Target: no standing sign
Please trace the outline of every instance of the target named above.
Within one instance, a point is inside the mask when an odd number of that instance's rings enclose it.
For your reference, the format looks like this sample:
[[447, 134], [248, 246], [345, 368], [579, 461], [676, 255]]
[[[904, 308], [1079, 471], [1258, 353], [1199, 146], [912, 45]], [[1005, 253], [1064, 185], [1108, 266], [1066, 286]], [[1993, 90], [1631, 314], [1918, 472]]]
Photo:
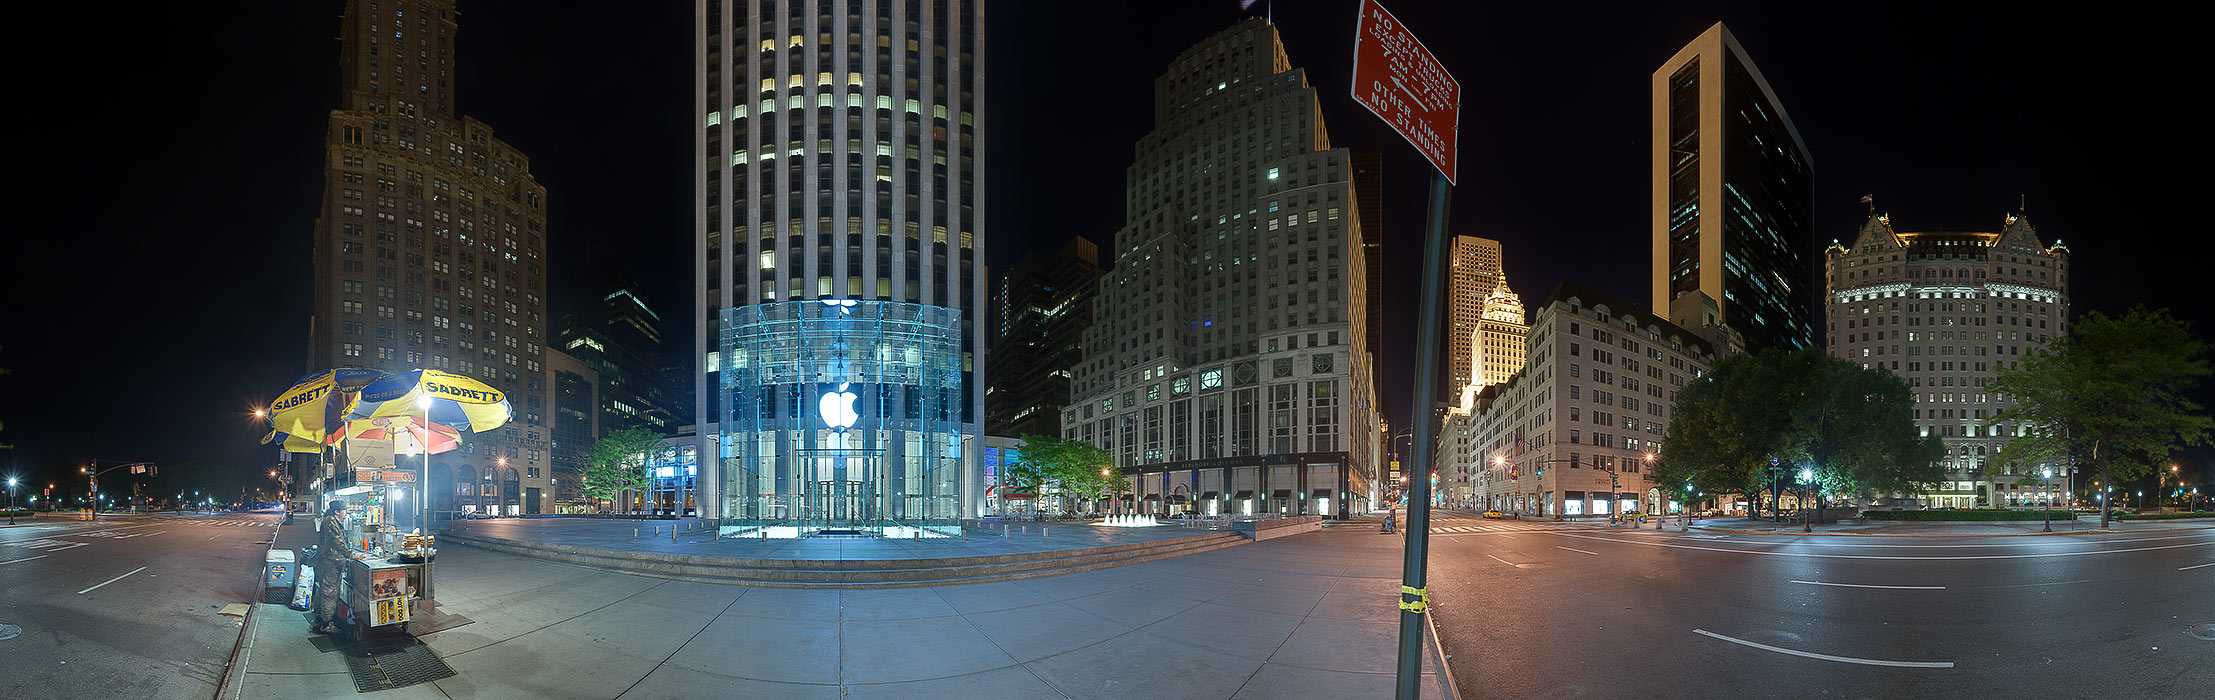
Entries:
[[1429, 159], [1450, 184], [1455, 181], [1460, 87], [1422, 43], [1375, 0], [1363, 0], [1358, 24], [1351, 97], [1388, 123]]

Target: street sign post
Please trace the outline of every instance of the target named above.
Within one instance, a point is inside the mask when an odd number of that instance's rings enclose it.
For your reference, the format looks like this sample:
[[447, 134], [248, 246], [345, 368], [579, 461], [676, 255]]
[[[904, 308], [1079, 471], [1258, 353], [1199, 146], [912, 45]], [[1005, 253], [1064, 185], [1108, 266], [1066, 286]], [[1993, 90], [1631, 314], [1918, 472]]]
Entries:
[[1458, 117], [1461, 92], [1459, 85], [1420, 41], [1376, 0], [1363, 0], [1358, 20], [1351, 96], [1393, 127], [1437, 167], [1430, 187], [1424, 247], [1419, 258], [1423, 267], [1413, 406], [1408, 417], [1414, 424], [1406, 502], [1408, 506], [1395, 696], [1400, 700], [1417, 700], [1420, 696], [1421, 664], [1429, 598], [1426, 581], [1427, 549], [1434, 453], [1433, 422], [1426, 416], [1435, 399], [1444, 284], [1445, 236], [1452, 187], [1457, 174]]
[[1358, 22], [1351, 96], [1390, 125], [1428, 158], [1450, 185], [1457, 182], [1458, 113], [1461, 87], [1417, 38], [1375, 0], [1364, 0]]

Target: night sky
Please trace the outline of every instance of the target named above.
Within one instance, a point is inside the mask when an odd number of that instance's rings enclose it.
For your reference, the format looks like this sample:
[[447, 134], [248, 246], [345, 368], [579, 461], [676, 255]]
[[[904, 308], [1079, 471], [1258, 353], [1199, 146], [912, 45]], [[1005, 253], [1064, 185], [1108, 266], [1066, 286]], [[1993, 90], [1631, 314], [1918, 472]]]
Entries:
[[[1654, 68], [1715, 21], [1724, 20], [1760, 67], [1805, 139], [1815, 168], [1817, 237], [1808, 254], [1860, 225], [1867, 193], [1901, 230], [1996, 230], [2022, 196], [2042, 237], [2066, 239], [2075, 254], [2074, 310], [2118, 312], [2140, 303], [2171, 307], [2205, 334], [2211, 313], [2191, 291], [2215, 247], [2200, 223], [2208, 111], [2183, 23], [2102, 5], [2112, 16], [2019, 10], [1927, 11], [1917, 3], [1633, 3], [1602, 9], [1582, 3], [1400, 2], [1389, 3], [1464, 86], [1460, 160], [1451, 231], [1503, 240], [1509, 281], [1531, 306], [1568, 277], [1640, 303], [1648, 299], [1648, 82]], [[321, 191], [322, 128], [338, 97], [338, 2], [157, 3], [118, 7], [52, 3], [6, 47], [15, 89], [8, 226], [0, 239], [0, 368], [0, 444], [0, 471], [49, 480], [87, 459], [156, 460], [215, 489], [255, 482], [274, 457], [249, 412], [305, 372], [311, 233]], [[677, 340], [691, 342], [692, 3], [463, 1], [457, 91], [462, 109], [530, 156], [533, 173], [549, 192], [552, 319], [583, 292], [590, 259], [619, 260], [645, 280]], [[1239, 19], [1236, 0], [1094, 3], [998, 0], [987, 7], [986, 257], [996, 270], [1080, 234], [1108, 249], [1122, 221], [1123, 172], [1151, 118], [1151, 81], [1180, 50]], [[1402, 426], [1409, 406], [1426, 162], [1346, 95], [1356, 1], [1278, 2], [1274, 14], [1293, 61], [1317, 88], [1334, 146], [1384, 148], [1387, 164], [1387, 379], [1399, 404], [1385, 409]]]

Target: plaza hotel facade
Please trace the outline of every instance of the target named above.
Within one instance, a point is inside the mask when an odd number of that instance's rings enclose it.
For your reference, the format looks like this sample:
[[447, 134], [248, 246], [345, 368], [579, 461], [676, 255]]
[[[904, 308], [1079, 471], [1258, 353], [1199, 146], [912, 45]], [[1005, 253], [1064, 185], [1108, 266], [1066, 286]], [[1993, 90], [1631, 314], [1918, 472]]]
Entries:
[[1907, 499], [1934, 507], [2000, 507], [2032, 505], [2066, 482], [2048, 486], [2038, 472], [2048, 465], [2064, 472], [2062, 464], [1997, 464], [1993, 455], [2027, 428], [2021, 424], [1991, 423], [1989, 418], [2012, 405], [2008, 398], [1986, 388], [2001, 368], [2012, 366], [2068, 332], [2070, 251], [2058, 238], [2048, 245], [2022, 214], [2006, 215], [1998, 232], [1898, 232], [1887, 216], [1871, 213], [1850, 243], [1834, 242], [1825, 252], [1827, 352], [1869, 368], [1891, 372], [1907, 382], [1915, 402], [1912, 415], [1921, 435], [1939, 437], [1946, 446], [1940, 485], [1926, 494], [1893, 494], [1879, 502]]

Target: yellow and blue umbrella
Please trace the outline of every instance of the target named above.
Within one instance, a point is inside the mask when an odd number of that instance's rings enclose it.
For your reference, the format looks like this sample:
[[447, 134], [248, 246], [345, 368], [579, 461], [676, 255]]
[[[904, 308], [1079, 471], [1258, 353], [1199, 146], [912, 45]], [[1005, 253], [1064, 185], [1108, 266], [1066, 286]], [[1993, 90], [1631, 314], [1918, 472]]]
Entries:
[[318, 442], [273, 430], [261, 440], [261, 444], [278, 444], [283, 451], [296, 453], [321, 453], [325, 445]]
[[394, 416], [414, 416], [432, 423], [472, 432], [484, 432], [500, 427], [512, 419], [512, 409], [502, 392], [467, 376], [426, 369], [418, 369], [386, 375], [362, 388], [358, 400], [347, 415], [348, 420]]
[[385, 374], [377, 370], [360, 368], [338, 368], [309, 374], [281, 393], [269, 408], [271, 427], [275, 432], [320, 444], [352, 408], [358, 392]]

